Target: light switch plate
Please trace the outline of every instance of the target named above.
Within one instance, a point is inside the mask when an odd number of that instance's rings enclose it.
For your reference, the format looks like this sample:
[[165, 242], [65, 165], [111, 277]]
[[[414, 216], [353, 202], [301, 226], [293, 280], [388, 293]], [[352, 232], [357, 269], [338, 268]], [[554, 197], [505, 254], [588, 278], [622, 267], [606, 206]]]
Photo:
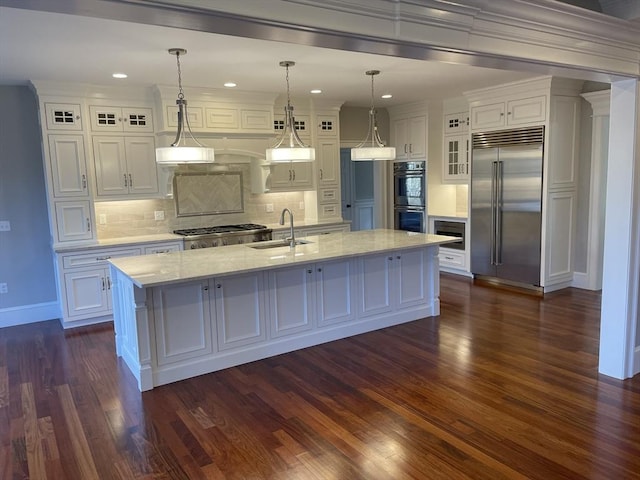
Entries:
[[272, 204], [266, 204], [265, 207], [265, 211], [268, 213], [270, 213], [274, 211], [274, 205]]
[[165, 218], [165, 212], [163, 211], [154, 211], [154, 219], [158, 221], [160, 220], [164, 220]]
[[8, 221], [0, 221], [0, 231], [10, 231], [11, 229], [10, 222]]
[[105, 214], [99, 214], [99, 224], [101, 225], [105, 225], [107, 222], [107, 215]]

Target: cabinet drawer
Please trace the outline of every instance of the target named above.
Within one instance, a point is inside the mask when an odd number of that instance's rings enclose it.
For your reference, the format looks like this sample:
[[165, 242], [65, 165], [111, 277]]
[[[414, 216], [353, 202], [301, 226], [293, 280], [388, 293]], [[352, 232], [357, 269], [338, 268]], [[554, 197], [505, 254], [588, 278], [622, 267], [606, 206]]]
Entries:
[[319, 205], [319, 217], [322, 218], [339, 217], [341, 213], [340, 205], [336, 204], [328, 204], [324, 205]]
[[338, 198], [338, 188], [324, 188], [319, 190], [319, 200], [321, 203], [328, 202], [336, 202]]
[[65, 268], [71, 268], [96, 265], [102, 264], [106, 264], [109, 259], [130, 256], [136, 256], [141, 254], [141, 250], [138, 248], [132, 248], [128, 249], [108, 250], [97, 250], [87, 253], [68, 255], [62, 255], [64, 269]]
[[441, 248], [438, 256], [441, 267], [442, 266], [450, 267], [460, 269], [466, 269], [466, 261], [464, 253], [445, 248]]
[[144, 248], [144, 255], [155, 254], [159, 254], [163, 253], [176, 252], [181, 250], [181, 244], [173, 243], [175, 244], [162, 244], [146, 246]]

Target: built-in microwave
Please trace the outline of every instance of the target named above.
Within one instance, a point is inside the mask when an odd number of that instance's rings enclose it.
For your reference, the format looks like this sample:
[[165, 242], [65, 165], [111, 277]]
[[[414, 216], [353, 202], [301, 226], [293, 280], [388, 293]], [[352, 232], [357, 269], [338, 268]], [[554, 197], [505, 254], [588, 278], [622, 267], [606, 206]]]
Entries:
[[465, 250], [465, 222], [454, 221], [434, 220], [434, 234], [462, 238], [461, 242], [446, 244], [444, 247], [459, 250]]

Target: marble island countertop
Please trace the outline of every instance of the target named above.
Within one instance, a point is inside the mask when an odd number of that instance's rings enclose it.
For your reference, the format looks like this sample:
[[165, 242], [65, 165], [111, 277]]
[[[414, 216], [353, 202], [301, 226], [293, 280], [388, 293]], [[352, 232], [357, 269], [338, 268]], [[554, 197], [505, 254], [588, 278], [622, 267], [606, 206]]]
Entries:
[[380, 229], [354, 232], [334, 233], [330, 235], [312, 236], [304, 238], [310, 243], [301, 244], [292, 249], [287, 246], [260, 249], [251, 247], [264, 242], [150, 255], [112, 259], [110, 263], [127, 276], [139, 287], [150, 287], [177, 282], [203, 279], [219, 276], [243, 273], [368, 254], [426, 246], [434, 246], [459, 241], [457, 237], [451, 237], [394, 230]]

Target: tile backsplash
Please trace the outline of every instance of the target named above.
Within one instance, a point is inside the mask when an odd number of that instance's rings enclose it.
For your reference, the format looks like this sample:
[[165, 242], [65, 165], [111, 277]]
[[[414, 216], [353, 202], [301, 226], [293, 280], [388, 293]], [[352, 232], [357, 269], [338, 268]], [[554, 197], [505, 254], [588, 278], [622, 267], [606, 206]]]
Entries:
[[[242, 213], [202, 215], [183, 217], [177, 217], [174, 198], [120, 201], [101, 201], [95, 203], [95, 210], [98, 238], [103, 239], [164, 233], [169, 233], [176, 229], [243, 223], [273, 224], [278, 222], [282, 208], [289, 208], [296, 218], [303, 219], [305, 211], [299, 207], [304, 200], [304, 192], [290, 192], [255, 194], [251, 193], [249, 169], [248, 165], [240, 165], [235, 168], [243, 171], [244, 209]], [[164, 220], [155, 220], [155, 211], [164, 211]], [[266, 212], [267, 203], [273, 205], [273, 212]]]

